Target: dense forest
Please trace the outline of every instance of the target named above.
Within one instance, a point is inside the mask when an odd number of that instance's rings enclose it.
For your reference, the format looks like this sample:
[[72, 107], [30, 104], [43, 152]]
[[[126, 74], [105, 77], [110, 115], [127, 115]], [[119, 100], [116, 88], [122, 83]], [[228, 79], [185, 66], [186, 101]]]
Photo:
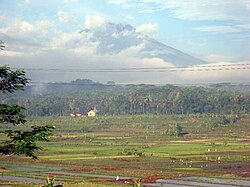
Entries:
[[77, 113], [86, 114], [91, 108], [96, 107], [99, 114], [105, 115], [124, 114], [182, 114], [205, 113], [221, 113], [225, 114], [232, 113], [247, 113], [250, 109], [250, 92], [248, 91], [236, 92], [217, 89], [218, 86], [214, 86], [209, 88], [201, 87], [189, 87], [169, 85], [160, 86], [150, 85], [117, 85], [113, 82], [111, 82], [104, 84], [97, 83], [87, 79], [80, 79], [67, 83], [57, 83], [34, 85], [27, 86], [25, 90], [14, 94], [5, 95], [0, 95], [1, 103], [17, 104], [25, 106], [27, 109], [25, 112], [27, 116], [49, 116], [68, 115], [71, 113]]

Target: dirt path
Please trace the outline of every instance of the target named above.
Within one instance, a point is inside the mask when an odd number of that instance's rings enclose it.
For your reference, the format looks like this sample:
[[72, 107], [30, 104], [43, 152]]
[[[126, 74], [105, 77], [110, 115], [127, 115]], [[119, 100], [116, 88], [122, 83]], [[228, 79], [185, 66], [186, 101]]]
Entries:
[[237, 186], [245, 187], [249, 187], [250, 185], [250, 181], [243, 180], [227, 179], [212, 178], [200, 177], [184, 177], [186, 178], [172, 179], [162, 179], [155, 181], [157, 182], [153, 184], [145, 183], [144, 186], [149, 187], [174, 187], [189, 186], [194, 187], [198, 186], [207, 187], [239, 187]]
[[[23, 182], [33, 183], [37, 184], [41, 184], [46, 182], [46, 180], [34, 179], [25, 177], [9, 176], [0, 176], [0, 181], [10, 181]], [[0, 183], [1, 185], [1, 182]]]

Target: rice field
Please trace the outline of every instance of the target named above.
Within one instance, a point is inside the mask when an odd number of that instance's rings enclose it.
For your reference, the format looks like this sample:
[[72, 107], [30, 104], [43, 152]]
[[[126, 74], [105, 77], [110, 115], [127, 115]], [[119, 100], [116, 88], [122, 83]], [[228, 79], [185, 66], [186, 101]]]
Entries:
[[[5, 124], [0, 124], [0, 130], [8, 129], [7, 127], [23, 129], [27, 129], [31, 126], [49, 124], [57, 126], [53, 136], [49, 142], [40, 143], [44, 150], [38, 152], [39, 159], [35, 160], [21, 156], [17, 156], [5, 157], [0, 159], [0, 172], [1, 176], [23, 177], [31, 178], [37, 180], [45, 181], [48, 175], [56, 177], [56, 181], [64, 185], [75, 186], [131, 186], [132, 182], [138, 180], [145, 184], [153, 182], [160, 179], [175, 179], [181, 177], [208, 177], [238, 179], [250, 180], [250, 115], [242, 115], [237, 119], [225, 124], [221, 123], [221, 115], [207, 115], [145, 115], [123, 116], [99, 116], [90, 118], [85, 116], [79, 117], [41, 117], [29, 118], [27, 124], [14, 127], [8, 126]], [[167, 133], [171, 129], [175, 128], [177, 124], [181, 126], [186, 135], [182, 136], [174, 136]], [[37, 184], [0, 180], [0, 184], [7, 185], [8, 181], [14, 186], [37, 186]], [[227, 115], [226, 118], [233, 119], [233, 116]], [[1, 140], [6, 139], [2, 135]], [[118, 175], [120, 180], [116, 180]]]

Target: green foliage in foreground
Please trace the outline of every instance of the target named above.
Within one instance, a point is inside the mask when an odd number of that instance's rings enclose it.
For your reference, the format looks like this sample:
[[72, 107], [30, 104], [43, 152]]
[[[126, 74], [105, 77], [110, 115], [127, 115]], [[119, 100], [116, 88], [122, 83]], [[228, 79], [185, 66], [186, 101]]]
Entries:
[[4, 49], [5, 47], [4, 42], [0, 40], [0, 51]]
[[[38, 141], [48, 141], [48, 136], [52, 135], [52, 131], [54, 128], [54, 126], [46, 125], [48, 126], [33, 126], [31, 131], [17, 130], [7, 130], [0, 132], [4, 134], [8, 137], [8, 140], [0, 143], [0, 154], [5, 155], [19, 155], [23, 154], [27, 156], [32, 158], [37, 159], [37, 156], [35, 156], [35, 151], [42, 149], [35, 143]], [[5, 66], [0, 67], [0, 91], [5, 94], [6, 92], [11, 93], [18, 90], [23, 90], [25, 86], [29, 80], [25, 76], [25, 71], [21, 70], [12, 71], [9, 67]], [[0, 123], [5, 123], [6, 125], [11, 124], [13, 125], [24, 124], [26, 121], [25, 117], [22, 112], [26, 109], [22, 106], [16, 105], [0, 104]]]
[[55, 182], [55, 178], [54, 176], [51, 180], [50, 177], [47, 177], [47, 180], [45, 184], [40, 187], [63, 187], [63, 185], [56, 185]]
[[25, 117], [22, 113], [23, 110], [25, 110], [25, 108], [21, 106], [15, 105], [0, 104], [0, 122], [9, 123], [13, 124], [14, 125], [21, 124], [26, 122]]
[[29, 79], [25, 77], [25, 71], [23, 70], [17, 70], [13, 71], [7, 66], [3, 66], [1, 67], [0, 68], [0, 79], [1, 77], [0, 86], [0, 91], [2, 91], [4, 93], [8, 92], [12, 93], [18, 90], [23, 90], [26, 85], [29, 81]]
[[35, 151], [43, 149], [34, 142], [39, 141], [48, 141], [48, 137], [52, 135], [52, 130], [56, 127], [48, 125], [46, 126], [37, 127], [39, 126], [31, 126], [32, 130], [30, 131], [16, 131], [8, 130], [4, 132], [10, 140], [5, 141], [1, 147], [0, 145], [0, 153], [7, 155], [14, 155], [12, 154], [18, 155], [25, 154], [27, 157], [31, 157], [35, 159], [39, 158], [35, 155]]

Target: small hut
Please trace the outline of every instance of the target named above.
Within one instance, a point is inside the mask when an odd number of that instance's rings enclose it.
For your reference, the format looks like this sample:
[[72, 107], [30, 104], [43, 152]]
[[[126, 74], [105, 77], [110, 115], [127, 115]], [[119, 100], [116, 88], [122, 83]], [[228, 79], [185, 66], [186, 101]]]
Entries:
[[92, 117], [96, 116], [97, 110], [95, 107], [94, 109], [90, 110], [87, 115], [87, 116]]

